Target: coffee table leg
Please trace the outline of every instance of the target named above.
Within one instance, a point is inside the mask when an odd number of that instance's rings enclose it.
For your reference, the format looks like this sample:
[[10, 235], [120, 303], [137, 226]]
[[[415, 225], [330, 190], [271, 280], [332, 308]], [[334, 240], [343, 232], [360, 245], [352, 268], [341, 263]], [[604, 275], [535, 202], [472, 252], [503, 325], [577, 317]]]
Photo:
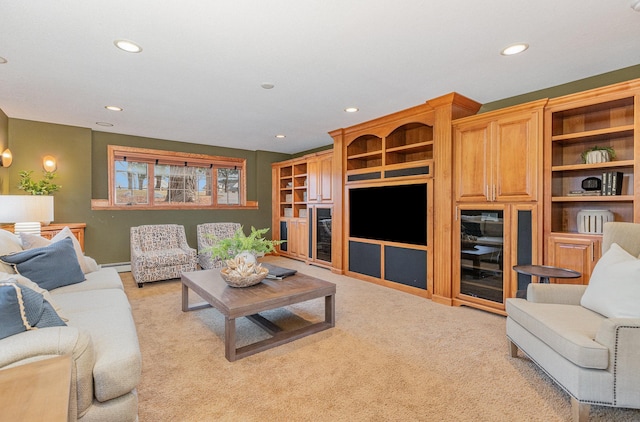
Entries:
[[331, 327], [335, 327], [335, 295], [325, 296], [325, 322], [329, 323]]
[[231, 318], [225, 317], [225, 356], [228, 361], [232, 362], [236, 360], [236, 329], [235, 318]]
[[182, 285], [182, 311], [185, 312], [189, 310], [188, 307], [188, 288], [183, 282]]

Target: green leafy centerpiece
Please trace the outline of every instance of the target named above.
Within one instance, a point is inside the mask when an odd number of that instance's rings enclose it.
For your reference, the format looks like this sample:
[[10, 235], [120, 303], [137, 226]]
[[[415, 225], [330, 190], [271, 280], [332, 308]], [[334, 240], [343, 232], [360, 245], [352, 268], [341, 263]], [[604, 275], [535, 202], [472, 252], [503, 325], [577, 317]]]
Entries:
[[62, 187], [52, 182], [55, 176], [55, 172], [44, 171], [44, 178], [38, 181], [33, 180], [32, 175], [33, 171], [19, 171], [20, 178], [20, 182], [17, 189], [23, 190], [32, 195], [50, 195], [59, 190]]
[[211, 258], [218, 258], [225, 261], [226, 266], [221, 269], [220, 274], [227, 284], [233, 287], [248, 287], [259, 283], [265, 278], [268, 273], [268, 269], [262, 267], [257, 261], [257, 256], [275, 251], [275, 246], [280, 244], [284, 241], [272, 240], [267, 239], [263, 236], [268, 232], [269, 228], [260, 229], [256, 229], [252, 226], [250, 236], [245, 236], [242, 226], [235, 232], [233, 237], [221, 239], [212, 236], [215, 243], [211, 246], [203, 249], [203, 252], [211, 254]]

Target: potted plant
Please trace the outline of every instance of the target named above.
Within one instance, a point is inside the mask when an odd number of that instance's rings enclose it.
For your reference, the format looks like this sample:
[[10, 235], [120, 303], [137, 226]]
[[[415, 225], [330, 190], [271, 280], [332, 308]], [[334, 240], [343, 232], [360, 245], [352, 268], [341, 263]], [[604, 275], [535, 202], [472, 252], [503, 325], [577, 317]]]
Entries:
[[54, 183], [52, 181], [55, 176], [54, 172], [45, 171], [43, 179], [37, 182], [32, 179], [31, 175], [34, 171], [20, 171], [20, 182], [17, 188], [33, 195], [50, 195], [59, 190], [61, 186]]
[[234, 234], [232, 238], [217, 239], [215, 244], [209, 247], [203, 249], [203, 252], [210, 253], [212, 258], [218, 258], [222, 260], [228, 260], [242, 254], [246, 260], [255, 262], [256, 256], [268, 253], [275, 251], [275, 246], [285, 242], [283, 241], [265, 239], [264, 235], [268, 232], [269, 228], [257, 229], [252, 226], [250, 235], [246, 237], [242, 225]]
[[588, 164], [603, 162], [608, 162], [616, 158], [615, 152], [613, 148], [609, 146], [597, 146], [597, 145], [593, 147], [586, 150], [581, 153], [582, 162]]

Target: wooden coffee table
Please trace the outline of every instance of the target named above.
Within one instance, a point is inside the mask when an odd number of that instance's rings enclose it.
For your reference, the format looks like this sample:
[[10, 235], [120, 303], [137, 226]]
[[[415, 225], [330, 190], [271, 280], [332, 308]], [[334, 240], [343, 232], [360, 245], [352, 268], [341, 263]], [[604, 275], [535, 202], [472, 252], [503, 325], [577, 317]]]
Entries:
[[[221, 277], [218, 269], [207, 270], [182, 273], [182, 312], [213, 307], [223, 314], [225, 319], [225, 357], [231, 362], [303, 337], [335, 326], [335, 300], [336, 286], [332, 283], [299, 273], [281, 280], [266, 279], [254, 286], [241, 288], [229, 287]], [[293, 330], [284, 330], [260, 315], [259, 312], [270, 310], [321, 297], [325, 297], [325, 312], [324, 321], [315, 323]], [[236, 349], [236, 319], [240, 317], [246, 317], [270, 334], [270, 338]], [[206, 303], [189, 306], [188, 291], [192, 290], [206, 301]]]

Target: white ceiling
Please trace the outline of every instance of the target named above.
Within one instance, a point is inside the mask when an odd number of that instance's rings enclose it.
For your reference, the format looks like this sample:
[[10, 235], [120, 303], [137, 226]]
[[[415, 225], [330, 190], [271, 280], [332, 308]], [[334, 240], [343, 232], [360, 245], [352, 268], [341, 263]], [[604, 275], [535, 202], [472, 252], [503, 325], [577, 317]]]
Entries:
[[[9, 117], [85, 127], [93, 130], [228, 147], [294, 153], [332, 143], [327, 131], [349, 126], [421, 103], [454, 90], [483, 104], [640, 63], [640, 14], [630, 7], [632, 0], [394, 0], [107, 0], [0, 0], [0, 56], [8, 60], [0, 66], [0, 107]], [[501, 57], [499, 50], [515, 42], [528, 42], [531, 48], [519, 56]], [[136, 42], [144, 48], [138, 55], [116, 49], [113, 40], [125, 38]], [[123, 106], [123, 112], [107, 111], [105, 105]], [[359, 106], [359, 113], [344, 113], [344, 107]], [[268, 91], [259, 86], [266, 81], [276, 86]], [[111, 122], [113, 127], [98, 126], [95, 122]], [[275, 134], [286, 134], [286, 139], [276, 139]]]

